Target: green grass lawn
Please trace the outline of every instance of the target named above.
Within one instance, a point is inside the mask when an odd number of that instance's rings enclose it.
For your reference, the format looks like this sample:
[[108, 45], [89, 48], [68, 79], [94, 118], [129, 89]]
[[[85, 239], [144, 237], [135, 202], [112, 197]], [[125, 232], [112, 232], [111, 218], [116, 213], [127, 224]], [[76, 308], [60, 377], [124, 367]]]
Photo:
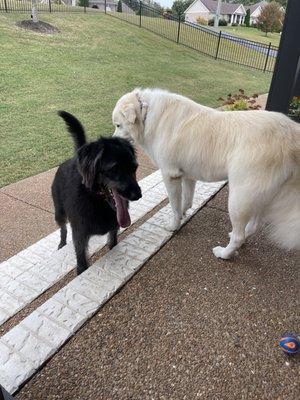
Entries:
[[239, 26], [235, 27], [229, 26], [220, 27], [221, 32], [222, 31], [227, 32], [233, 35], [254, 41], [267, 44], [272, 43], [272, 45], [278, 46], [280, 41], [280, 37], [281, 37], [279, 33], [269, 33], [266, 37], [265, 33], [260, 30], [256, 28], [247, 27]]
[[0, 187], [10, 183], [46, 170], [57, 165], [72, 154], [73, 146], [61, 120], [56, 116], [56, 111], [60, 109], [68, 110], [80, 118], [86, 127], [90, 138], [112, 134], [111, 113], [116, 101], [121, 95], [137, 86], [157, 86], [181, 93], [199, 102], [213, 107], [218, 106], [218, 98], [243, 87], [250, 95], [254, 92], [264, 93], [268, 91], [271, 75], [207, 57], [149, 32], [101, 13], [79, 14], [56, 13], [51, 15], [43, 14], [41, 19], [54, 25], [61, 30], [59, 34], [48, 36], [26, 31], [16, 27], [16, 21], [24, 19], [25, 14], [0, 14], [0, 124], [0, 166], [1, 174]]

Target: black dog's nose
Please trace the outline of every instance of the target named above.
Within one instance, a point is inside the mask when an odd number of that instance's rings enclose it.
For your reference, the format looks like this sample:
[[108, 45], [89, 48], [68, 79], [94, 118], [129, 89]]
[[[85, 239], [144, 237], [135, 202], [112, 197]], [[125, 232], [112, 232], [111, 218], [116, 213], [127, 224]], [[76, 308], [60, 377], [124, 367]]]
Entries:
[[131, 201], [135, 201], [139, 200], [142, 196], [141, 190], [139, 186], [138, 187], [130, 192], [130, 199]]

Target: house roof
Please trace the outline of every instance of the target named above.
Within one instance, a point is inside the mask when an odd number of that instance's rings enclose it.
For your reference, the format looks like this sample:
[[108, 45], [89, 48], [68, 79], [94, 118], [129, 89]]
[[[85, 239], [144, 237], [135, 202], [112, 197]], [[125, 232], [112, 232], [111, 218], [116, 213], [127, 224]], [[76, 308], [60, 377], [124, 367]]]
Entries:
[[[242, 4], [222, 3], [221, 2], [221, 7], [220, 14], [234, 14], [240, 7], [244, 15], [246, 12], [244, 7]], [[195, 4], [199, 1], [206, 7], [209, 12], [214, 13], [216, 12], [217, 6], [217, 1], [213, 0], [196, 0], [183, 12], [185, 13]]]
[[250, 15], [256, 11], [259, 7], [264, 7], [267, 3], [268, 5], [267, 1], [262, 1], [260, 2], [249, 6], [245, 6], [246, 12], [249, 8], [250, 10]]
[[[221, 9], [220, 13], [223, 14], [234, 14], [241, 5], [242, 4], [223, 3], [221, 3]], [[214, 0], [201, 0], [201, 1], [210, 12], [216, 12], [218, 2]]]

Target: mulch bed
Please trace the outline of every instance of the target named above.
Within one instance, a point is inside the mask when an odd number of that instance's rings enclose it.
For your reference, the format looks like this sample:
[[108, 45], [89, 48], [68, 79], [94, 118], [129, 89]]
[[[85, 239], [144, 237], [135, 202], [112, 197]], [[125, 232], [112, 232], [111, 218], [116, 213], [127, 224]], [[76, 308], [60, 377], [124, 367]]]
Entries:
[[42, 21], [34, 22], [31, 20], [25, 20], [17, 22], [17, 26], [22, 28], [25, 29], [34, 31], [38, 33], [47, 34], [54, 34], [60, 32], [57, 28], [50, 24]]

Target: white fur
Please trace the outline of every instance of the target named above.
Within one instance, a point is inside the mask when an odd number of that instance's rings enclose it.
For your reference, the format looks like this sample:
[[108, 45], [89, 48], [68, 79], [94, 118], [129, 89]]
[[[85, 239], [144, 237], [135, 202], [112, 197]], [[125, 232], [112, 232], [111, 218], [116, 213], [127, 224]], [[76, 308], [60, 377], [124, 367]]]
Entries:
[[130, 139], [140, 145], [162, 172], [174, 215], [168, 229], [175, 230], [179, 227], [182, 216], [192, 204], [194, 189], [196, 180], [209, 181], [229, 180], [229, 201], [228, 205], [232, 228], [229, 244], [225, 247], [217, 247], [213, 249], [215, 256], [226, 259], [232, 257], [248, 236], [254, 233], [261, 224], [266, 223], [271, 226], [271, 235], [277, 243], [289, 249], [300, 249], [300, 126], [281, 113], [262, 111], [240, 111], [226, 112], [202, 106], [185, 97], [158, 89], [137, 89], [125, 95], [118, 101], [113, 112], [113, 122], [116, 127], [115, 135]]

